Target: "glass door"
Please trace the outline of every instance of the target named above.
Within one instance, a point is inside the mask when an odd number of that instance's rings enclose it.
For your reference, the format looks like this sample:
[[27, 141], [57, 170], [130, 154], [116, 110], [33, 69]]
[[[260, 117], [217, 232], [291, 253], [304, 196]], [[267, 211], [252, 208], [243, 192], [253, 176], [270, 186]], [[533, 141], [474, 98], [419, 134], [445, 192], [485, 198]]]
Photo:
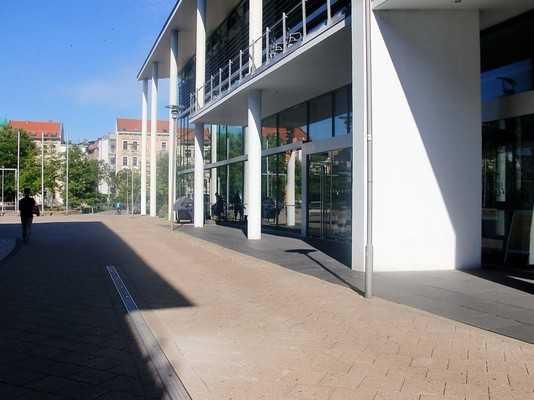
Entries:
[[308, 236], [315, 238], [334, 241], [351, 242], [351, 225], [352, 221], [351, 214], [352, 191], [351, 148], [309, 155], [308, 161]]

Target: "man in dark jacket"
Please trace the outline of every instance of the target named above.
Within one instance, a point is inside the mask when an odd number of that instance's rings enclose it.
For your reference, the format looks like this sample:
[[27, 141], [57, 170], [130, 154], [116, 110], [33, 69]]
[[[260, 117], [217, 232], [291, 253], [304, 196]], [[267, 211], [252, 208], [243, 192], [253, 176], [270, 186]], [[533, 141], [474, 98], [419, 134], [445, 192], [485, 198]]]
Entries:
[[39, 209], [36, 204], [35, 200], [30, 196], [30, 189], [25, 187], [24, 192], [24, 196], [19, 202], [19, 211], [21, 220], [22, 230], [22, 236], [24, 243], [28, 243], [31, 235], [31, 230], [33, 219], [33, 215], [35, 214], [39, 216]]

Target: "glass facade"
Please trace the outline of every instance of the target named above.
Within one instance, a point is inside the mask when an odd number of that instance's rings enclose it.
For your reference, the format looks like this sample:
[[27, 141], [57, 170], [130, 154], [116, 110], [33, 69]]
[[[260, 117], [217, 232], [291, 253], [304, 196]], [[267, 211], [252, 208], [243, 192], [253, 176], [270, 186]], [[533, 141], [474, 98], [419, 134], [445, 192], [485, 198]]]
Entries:
[[293, 230], [300, 230], [302, 222], [301, 209], [302, 211], [302, 150], [294, 150], [268, 156], [262, 158], [262, 224], [280, 228], [282, 227]]
[[267, 149], [291, 143], [324, 140], [336, 136], [340, 136], [350, 134], [352, 109], [351, 102], [351, 86], [348, 85], [331, 92], [297, 105], [266, 118], [262, 122], [262, 148]]
[[534, 223], [533, 219], [534, 197], [534, 114], [521, 117], [485, 123], [483, 127], [483, 169], [482, 174], [483, 190], [482, 194], [483, 212], [482, 219], [483, 261], [488, 264], [503, 263], [519, 265], [534, 264]]
[[482, 71], [481, 78], [482, 96], [483, 102], [497, 98], [527, 91], [534, 90], [534, 49], [530, 42], [530, 38], [534, 37], [534, 11], [530, 11], [503, 23], [489, 28], [481, 32], [481, 63]]
[[352, 152], [350, 147], [344, 149], [309, 155], [308, 163], [308, 235], [315, 238], [337, 241], [347, 242], [351, 240], [352, 202]]

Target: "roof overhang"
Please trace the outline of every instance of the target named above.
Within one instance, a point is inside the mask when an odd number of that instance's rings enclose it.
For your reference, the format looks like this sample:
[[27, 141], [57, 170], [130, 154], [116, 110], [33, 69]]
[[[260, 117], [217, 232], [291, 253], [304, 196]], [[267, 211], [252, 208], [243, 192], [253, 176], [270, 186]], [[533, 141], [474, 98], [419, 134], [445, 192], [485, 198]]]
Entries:
[[[197, 0], [178, 0], [173, 8], [162, 29], [158, 35], [151, 49], [139, 71], [137, 77], [138, 81], [151, 78], [151, 66], [153, 62], [158, 62], [158, 74], [159, 78], [169, 78], [169, 63], [170, 59], [169, 50], [171, 33], [175, 30], [179, 31], [178, 48], [178, 70], [181, 70], [185, 63], [195, 54], [196, 34], [196, 8]], [[206, 0], [207, 5], [206, 10], [206, 32], [208, 37], [221, 23], [236, 6], [240, 0]]]
[[534, 8], [534, 0], [462, 0], [458, 1], [452, 0], [373, 0], [373, 8], [376, 10], [471, 10], [480, 10], [480, 25], [481, 29], [497, 24], [527, 11]]

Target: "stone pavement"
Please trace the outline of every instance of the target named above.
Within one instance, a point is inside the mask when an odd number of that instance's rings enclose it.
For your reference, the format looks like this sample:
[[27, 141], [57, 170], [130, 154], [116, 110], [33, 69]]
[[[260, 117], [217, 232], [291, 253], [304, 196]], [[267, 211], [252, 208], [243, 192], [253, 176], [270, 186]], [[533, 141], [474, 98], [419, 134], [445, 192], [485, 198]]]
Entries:
[[[194, 399], [320, 399], [395, 400], [466, 399], [471, 400], [534, 399], [534, 346], [404, 306], [376, 298], [369, 301], [343, 286], [303, 274], [196, 239], [180, 232], [170, 233], [166, 224], [148, 219], [136, 219], [134, 231], [131, 221], [116, 219], [105, 223], [149, 261], [151, 268], [172, 287], [189, 299], [193, 306], [182, 308], [148, 306], [145, 315], [169, 356]], [[151, 281], [135, 270], [124, 268], [149, 306], [158, 300], [158, 292], [151, 289]]]
[[[114, 349], [106, 338], [128, 335], [128, 329], [121, 330], [120, 307], [100, 269], [107, 261], [116, 265], [162, 348], [194, 399], [257, 399], [454, 400], [534, 400], [534, 346], [378, 298], [367, 300], [344, 286], [304, 274], [197, 239], [180, 232], [171, 233], [163, 222], [149, 218], [118, 216], [90, 216], [51, 219], [35, 229], [35, 245], [45, 233], [56, 246], [50, 259], [65, 267], [53, 268], [44, 262], [46, 250], [31, 253], [25, 248], [0, 269], [1, 299], [9, 311], [0, 324], [10, 342], [2, 347], [2, 353], [12, 348], [12, 360], [0, 361], [6, 368], [0, 372], [0, 382], [11, 380], [8, 389], [44, 390], [37, 382], [45, 382], [45, 391], [68, 398], [78, 396], [86, 387], [80, 378], [95, 359], [117, 360], [135, 359], [138, 377], [147, 376], [145, 363], [134, 345], [127, 350]], [[70, 376], [60, 369], [62, 393], [52, 392], [48, 384], [55, 381], [54, 367], [44, 366], [35, 371], [28, 368], [44, 359], [81, 368]], [[133, 377], [113, 368], [105, 370], [117, 375], [90, 384], [91, 389], [101, 388], [119, 377]], [[20, 382], [10, 377], [14, 364], [26, 373]], [[158, 384], [149, 381], [144, 385], [156, 389]]]
[[[380, 272], [374, 274], [374, 294], [381, 298], [410, 306], [461, 322], [534, 344], [534, 270], [502, 270], [475, 269], [467, 271]], [[189, 225], [182, 225], [177, 229], [190, 235], [257, 258], [272, 262], [294, 271], [315, 277], [330, 282], [345, 285], [363, 291], [363, 277], [360, 272], [351, 270], [333, 258], [318, 250], [300, 238], [278, 236], [264, 233], [261, 241], [248, 241], [242, 231], [233, 227], [209, 224], [203, 229], [196, 229]]]
[[[134, 341], [122, 307], [100, 258], [93, 255], [101, 250], [113, 261], [105, 246], [122, 250], [120, 243], [103, 225], [80, 224], [70, 219], [68, 224], [51, 219], [38, 218], [36, 222], [31, 243], [21, 247], [15, 256], [8, 259], [0, 268], [0, 399], [163, 399], [159, 382], [151, 374]], [[17, 235], [19, 230], [15, 220], [13, 225], [0, 225], [0, 236]]]

